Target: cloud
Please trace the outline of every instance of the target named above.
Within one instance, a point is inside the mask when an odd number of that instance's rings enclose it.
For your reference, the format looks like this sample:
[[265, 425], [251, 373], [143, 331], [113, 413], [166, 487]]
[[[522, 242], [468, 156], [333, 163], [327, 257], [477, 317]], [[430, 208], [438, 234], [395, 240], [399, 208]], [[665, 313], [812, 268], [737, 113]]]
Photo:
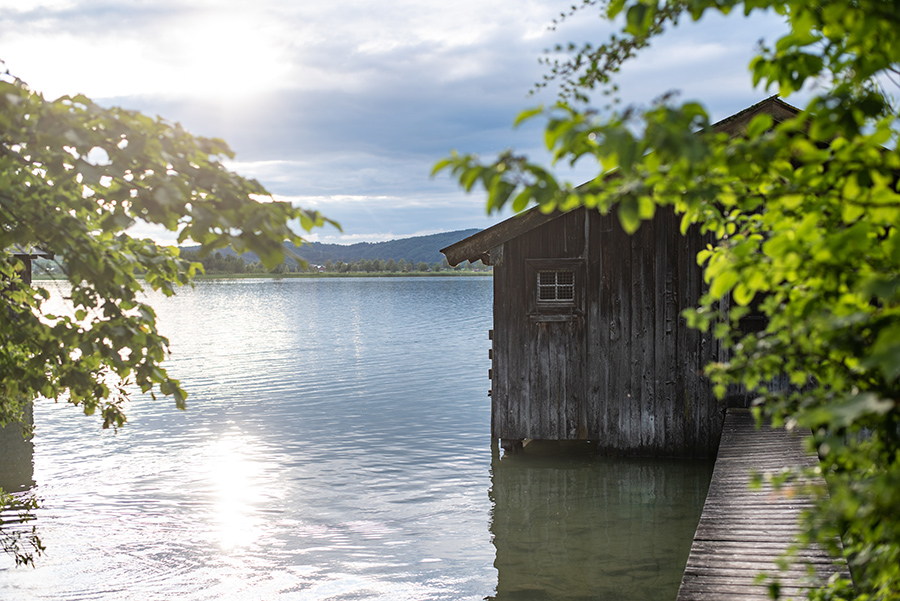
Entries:
[[[485, 216], [481, 195], [466, 196], [446, 175], [430, 178], [431, 166], [453, 148], [489, 157], [509, 147], [546, 160], [539, 120], [513, 131], [511, 124], [520, 109], [556, 100], [553, 88], [531, 97], [528, 93], [545, 72], [536, 59], [557, 43], [601, 40], [612, 30], [591, 8], [582, 10], [551, 32], [547, 27], [567, 4], [546, 0], [394, 0], [376, 3], [365, 0], [321, 2], [286, 0], [136, 0], [132, 1], [44, 0], [37, 2], [0, 0], [0, 46], [11, 71], [50, 96], [83, 92], [107, 105], [115, 104], [178, 121], [195, 134], [225, 138], [238, 155], [230, 165], [240, 173], [260, 180], [271, 192], [317, 208], [343, 222], [346, 240], [485, 226], [497, 220]], [[746, 21], [732, 17], [682, 25], [659, 40], [620, 75], [624, 101], [646, 103], [671, 89], [683, 89], [685, 97], [705, 99], [717, 120], [760, 100], [766, 93], [752, 90], [746, 67], [757, 38], [778, 28], [775, 16]], [[590, 166], [584, 165], [565, 176], [575, 183], [591, 176]]]
[[317, 210], [340, 223], [343, 233], [331, 227], [326, 227], [304, 236], [313, 240], [334, 243], [350, 243], [356, 241], [377, 241], [472, 228], [486, 228], [497, 223], [510, 214], [487, 216], [482, 198], [455, 190], [415, 196], [353, 196], [341, 195], [276, 197], [276, 199], [291, 202], [297, 206]]
[[[265, 94], [279, 89], [324, 90], [335, 92], [357, 92], [381, 85], [409, 81], [411, 73], [425, 69], [442, 81], [458, 81], [492, 72], [489, 47], [512, 43], [516, 46], [546, 19], [545, 9], [539, 1], [463, 0], [452, 2], [395, 0], [382, 3], [348, 0], [325, 3], [278, 0], [208, 2], [203, 0], [27, 2], [12, 3], [0, 21], [6, 59], [31, 71], [33, 83], [51, 95], [75, 92], [70, 86], [80, 84], [83, 92], [99, 97], [153, 94], [168, 98], [201, 97], [228, 103], [232, 90], [252, 89]], [[458, 58], [463, 55], [470, 60], [442, 62], [442, 57]]]

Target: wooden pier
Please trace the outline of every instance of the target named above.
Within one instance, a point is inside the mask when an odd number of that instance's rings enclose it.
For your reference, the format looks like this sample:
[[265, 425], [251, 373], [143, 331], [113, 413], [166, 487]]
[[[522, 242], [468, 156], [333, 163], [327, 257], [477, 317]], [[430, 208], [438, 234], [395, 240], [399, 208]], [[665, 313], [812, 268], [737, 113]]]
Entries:
[[[837, 570], [846, 574], [846, 564], [836, 565], [825, 549], [818, 548], [803, 550], [786, 571], [779, 570], [775, 562], [796, 540], [799, 513], [811, 506], [811, 501], [786, 488], [779, 491], [767, 483], [752, 492], [748, 487], [752, 471], [759, 473], [779, 473], [783, 468], [815, 467], [818, 458], [804, 453], [801, 434], [780, 429], [763, 428], [756, 430], [753, 416], [746, 410], [729, 410], [726, 416], [721, 440], [709, 490], [676, 601], [722, 601], [771, 599], [768, 587], [771, 582], [778, 580], [782, 598], [805, 598], [805, 590], [817, 581], [824, 581]], [[764, 571], [768, 576], [764, 582], [757, 582], [757, 576]]]

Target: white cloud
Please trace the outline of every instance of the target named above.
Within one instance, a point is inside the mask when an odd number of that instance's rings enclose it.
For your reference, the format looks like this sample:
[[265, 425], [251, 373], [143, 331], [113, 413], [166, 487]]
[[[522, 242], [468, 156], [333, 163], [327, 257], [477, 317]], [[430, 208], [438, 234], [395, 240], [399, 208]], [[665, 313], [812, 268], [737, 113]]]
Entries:
[[[513, 132], [511, 124], [520, 109], [556, 99], [552, 89], [535, 98], [526, 95], [544, 72], [536, 60], [557, 42], [601, 41], [610, 30], [590, 8], [579, 12], [554, 31], [547, 31], [551, 20], [572, 4], [561, 0], [386, 0], [375, 4], [369, 0], [258, 0], [252, 3], [241, 0], [0, 0], [0, 47], [11, 71], [51, 97], [76, 92], [181, 122], [190, 132], [226, 138], [238, 155], [228, 166], [263, 183], [273, 193], [340, 220], [346, 233], [320, 232], [330, 239], [376, 239], [491, 225], [499, 218], [485, 216], [482, 194], [464, 195], [446, 173], [431, 179], [431, 166], [453, 148], [488, 157], [509, 147], [545, 159], [539, 120]], [[706, 100], [718, 120], [762, 98], [766, 92], [752, 90], [746, 65], [758, 37], [778, 25], [774, 17], [747, 21], [731, 17], [683, 26], [661, 38], [634, 63], [625, 67], [619, 79], [626, 102], [648, 102], [665, 91], [683, 89], [686, 97]], [[591, 176], [591, 166], [581, 165], [563, 175], [575, 184]]]
[[[83, 0], [51, 2], [16, 2], [4, 19], [7, 23], [1, 36], [5, 59], [16, 72], [26, 72], [35, 87], [52, 96], [82, 92], [97, 97], [151, 94], [172, 97], [194, 97], [222, 103], [287, 88], [339, 90], [358, 90], [393, 66], [378, 60], [382, 58], [430, 65], [448, 53], [461, 48], [482, 49], [500, 38], [532, 35], [546, 19], [547, 10], [538, 2], [510, 2], [503, 0], [453, 2], [398, 0], [378, 4], [349, 0], [325, 3], [261, 0], [253, 3], [194, 0], [161, 2], [122, 1], [100, 4]], [[478, 69], [476, 56], [464, 67], [456, 67], [457, 78]]]
[[410, 236], [397, 235], [391, 232], [374, 234], [350, 234], [346, 235], [340, 234], [330, 234], [317, 230], [312, 233], [304, 235], [304, 239], [309, 242], [319, 242], [329, 244], [341, 244], [345, 245], [363, 242], [367, 242], [371, 243], [388, 241], [402, 238]]
[[124, 3], [107, 11], [69, 4], [53, 8], [43, 6], [30, 13], [21, 11], [15, 27], [7, 27], [2, 37], [5, 58], [13, 72], [28, 72], [31, 84], [52, 98], [65, 94], [85, 93], [95, 97], [146, 94], [175, 97], [211, 98], [221, 102], [240, 100], [277, 89], [290, 70], [284, 25], [248, 9], [249, 4], [237, 8], [217, 7], [213, 10], [184, 6], [172, 11], [163, 6], [153, 10]]
[[25, 0], [0, 0], [0, 9], [16, 13], [25, 13], [36, 9], [49, 10], [60, 10], [74, 7], [78, 4], [77, 0], [43, 0], [36, 2]]

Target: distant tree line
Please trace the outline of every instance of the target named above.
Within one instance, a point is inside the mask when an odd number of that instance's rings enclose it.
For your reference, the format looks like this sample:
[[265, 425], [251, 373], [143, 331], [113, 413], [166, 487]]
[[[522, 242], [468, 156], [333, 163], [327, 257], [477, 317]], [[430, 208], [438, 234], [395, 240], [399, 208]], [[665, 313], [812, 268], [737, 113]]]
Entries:
[[445, 257], [441, 262], [429, 263], [422, 261], [416, 263], [405, 259], [396, 260], [392, 259], [363, 259], [349, 262], [326, 260], [323, 265], [309, 262], [304, 266], [293, 260], [288, 260], [268, 270], [257, 262], [248, 262], [239, 256], [219, 253], [201, 258], [196, 252], [181, 250], [181, 256], [185, 259], [203, 264], [205, 273], [210, 275], [267, 273], [276, 274], [302, 273], [391, 273], [436, 272], [479, 272], [490, 271], [490, 267], [484, 265], [480, 260], [473, 263], [466, 261], [454, 267], [450, 266]]
[[425, 262], [431, 265], [442, 260], [443, 256], [438, 250], [457, 242], [479, 231], [477, 228], [378, 242], [364, 242], [346, 245], [311, 242], [293, 250], [309, 262], [322, 266], [328, 260], [350, 262], [364, 259], [373, 260], [393, 258], [397, 261], [402, 257], [408, 262], [413, 261], [417, 266], [419, 262]]
[[[430, 265], [441, 261], [443, 257], [439, 250], [457, 242], [479, 231], [478, 229], [470, 229], [378, 242], [364, 242], [346, 245], [315, 242], [308, 242], [299, 247], [289, 243], [285, 243], [286, 250], [299, 256], [310, 263], [321, 266], [329, 259], [334, 263], [341, 261], [349, 263], [365, 259], [370, 260], [393, 258], [397, 261], [402, 257], [408, 262], [412, 262], [417, 266], [419, 262], [425, 262]], [[259, 260], [256, 254], [245, 253], [241, 257], [250, 264]], [[182, 255], [185, 251], [196, 252], [200, 246], [182, 247]], [[225, 248], [220, 251], [225, 256], [237, 254], [230, 248]]]
[[232, 274], [255, 273], [264, 273], [268, 271], [259, 263], [257, 262], [248, 263], [244, 259], [237, 255], [227, 254], [224, 255], [220, 252], [201, 258], [197, 252], [182, 250], [180, 254], [182, 258], [194, 262], [201, 263], [206, 274]]
[[[422, 261], [416, 263], [412, 261], [388, 259], [365, 259], [349, 262], [326, 260], [320, 271], [328, 273], [346, 273], [359, 272], [363, 273], [382, 272], [396, 273], [411, 272], [469, 271], [487, 271], [491, 268], [484, 265], [480, 260], [474, 263], [466, 262], [454, 267], [450, 266], [445, 258], [440, 262], [436, 262], [432, 264]], [[317, 270], [319, 266], [314, 266]]]

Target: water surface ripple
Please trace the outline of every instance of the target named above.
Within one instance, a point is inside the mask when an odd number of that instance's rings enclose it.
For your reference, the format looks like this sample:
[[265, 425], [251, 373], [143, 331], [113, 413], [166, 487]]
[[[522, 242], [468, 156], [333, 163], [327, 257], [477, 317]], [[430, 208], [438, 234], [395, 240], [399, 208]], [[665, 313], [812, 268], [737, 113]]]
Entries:
[[187, 412], [176, 411], [169, 401], [136, 396], [128, 410], [129, 424], [117, 433], [100, 430], [98, 422], [69, 407], [45, 402], [35, 404], [34, 491], [43, 501], [36, 524], [48, 551], [35, 569], [15, 569], [7, 558], [0, 560], [0, 599], [206, 600], [335, 599], [661, 599], [673, 596], [708, 479], [708, 466], [670, 462], [619, 462], [547, 450], [511, 459], [492, 458], [487, 374], [492, 283], [489, 278], [450, 278], [235, 280], [202, 282], [172, 298], [150, 297], [173, 348], [168, 368], [190, 393]]

